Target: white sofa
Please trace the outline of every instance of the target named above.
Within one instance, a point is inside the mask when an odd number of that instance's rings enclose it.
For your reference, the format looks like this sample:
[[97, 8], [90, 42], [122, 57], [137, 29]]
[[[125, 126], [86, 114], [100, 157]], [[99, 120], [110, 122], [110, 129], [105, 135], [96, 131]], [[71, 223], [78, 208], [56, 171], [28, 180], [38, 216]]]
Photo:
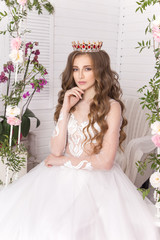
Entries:
[[140, 104], [140, 100], [135, 98], [124, 98], [123, 101], [126, 107], [125, 116], [126, 117], [128, 121], [128, 125], [124, 129], [126, 133], [127, 137], [123, 143], [124, 152], [120, 152], [117, 157], [117, 160], [125, 173], [129, 178], [137, 187], [141, 187], [144, 182], [149, 178], [153, 171], [149, 165], [148, 165], [147, 169], [143, 175], [139, 174], [136, 165], [137, 160], [138, 161], [144, 161], [149, 154], [154, 151], [155, 151], [156, 148], [151, 139], [151, 132], [148, 121], [146, 121], [147, 115], [146, 117], [147, 110], [142, 110], [142, 106]]

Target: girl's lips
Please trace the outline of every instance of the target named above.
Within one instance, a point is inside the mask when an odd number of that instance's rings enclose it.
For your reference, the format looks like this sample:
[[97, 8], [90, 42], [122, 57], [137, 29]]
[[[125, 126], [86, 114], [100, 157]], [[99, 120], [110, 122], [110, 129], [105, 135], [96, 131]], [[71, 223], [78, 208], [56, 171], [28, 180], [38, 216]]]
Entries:
[[79, 81], [78, 84], [81, 84], [79, 85], [84, 84], [87, 82], [83, 81]]

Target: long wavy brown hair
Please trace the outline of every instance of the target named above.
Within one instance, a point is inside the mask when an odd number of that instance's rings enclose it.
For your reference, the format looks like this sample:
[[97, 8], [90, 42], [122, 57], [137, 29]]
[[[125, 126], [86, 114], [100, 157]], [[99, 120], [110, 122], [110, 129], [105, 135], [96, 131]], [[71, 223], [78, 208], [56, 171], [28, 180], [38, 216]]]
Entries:
[[[113, 99], [120, 103], [122, 114], [122, 122], [120, 130], [119, 144], [120, 148], [122, 143], [126, 137], [126, 135], [123, 129], [127, 122], [123, 115], [124, 109], [124, 105], [121, 99], [122, 93], [119, 82], [119, 77], [116, 72], [111, 70], [110, 63], [110, 59], [108, 54], [105, 51], [101, 50], [98, 52], [94, 52], [90, 53], [90, 52], [85, 53], [77, 51], [74, 51], [69, 55], [66, 67], [62, 74], [62, 89], [58, 95], [58, 102], [54, 116], [54, 120], [57, 122], [59, 117], [60, 111], [62, 107], [65, 93], [68, 90], [76, 86], [73, 76], [73, 64], [74, 60], [77, 56], [87, 54], [91, 58], [93, 65], [93, 69], [95, 76], [95, 95], [90, 105], [90, 111], [88, 115], [89, 123], [83, 130], [85, 137], [85, 141], [84, 139], [85, 144], [89, 141], [92, 145], [92, 153], [98, 154], [102, 148], [103, 140], [104, 136], [108, 129], [108, 125], [106, 121], [106, 117], [110, 110], [111, 104], [109, 99]], [[101, 131], [100, 132], [93, 126], [96, 121], [100, 127]], [[91, 126], [93, 133], [94, 131], [94, 136], [91, 135], [89, 130]], [[89, 140], [85, 133], [85, 129], [86, 129], [89, 136]], [[71, 108], [70, 112], [74, 111], [76, 106]], [[92, 144], [93, 140], [96, 140], [96, 144]]]

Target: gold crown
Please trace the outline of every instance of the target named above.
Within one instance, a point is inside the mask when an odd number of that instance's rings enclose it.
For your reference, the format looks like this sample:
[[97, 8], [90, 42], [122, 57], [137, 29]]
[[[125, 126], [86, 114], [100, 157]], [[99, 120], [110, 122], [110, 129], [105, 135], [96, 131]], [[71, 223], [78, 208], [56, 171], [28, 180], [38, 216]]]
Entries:
[[101, 41], [90, 43], [91, 42], [85, 43], [83, 40], [83, 43], [79, 43], [79, 40], [77, 43], [74, 41], [73, 40], [72, 45], [74, 51], [89, 52], [99, 52], [97, 51], [101, 50], [101, 48], [103, 44], [103, 42]]

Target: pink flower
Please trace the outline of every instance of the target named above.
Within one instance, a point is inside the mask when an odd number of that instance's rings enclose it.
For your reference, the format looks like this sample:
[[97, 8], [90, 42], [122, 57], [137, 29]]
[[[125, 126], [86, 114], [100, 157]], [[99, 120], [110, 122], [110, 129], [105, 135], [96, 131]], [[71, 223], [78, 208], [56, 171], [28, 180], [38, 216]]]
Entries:
[[30, 96], [30, 94], [28, 90], [24, 95], [23, 93], [23, 98], [28, 98], [26, 97]]
[[[9, 73], [9, 71], [14, 72], [14, 67], [11, 61], [6, 62], [8, 63], [3, 65], [4, 73]], [[10, 70], [8, 71], [8, 70]]]
[[0, 83], [3, 82], [3, 83], [7, 81], [8, 79], [8, 77], [6, 77], [4, 72], [1, 72], [0, 77]]
[[160, 30], [159, 25], [153, 25], [152, 30], [153, 38], [156, 40], [154, 41], [160, 42]]
[[34, 83], [30, 83], [30, 85], [33, 87], [31, 88], [35, 88], [35, 87]]
[[38, 79], [40, 80], [39, 83], [40, 86], [43, 86], [47, 84], [47, 80], [43, 78]]
[[40, 88], [38, 88], [37, 87], [36, 92], [40, 92]]
[[20, 47], [22, 42], [21, 38], [17, 37], [18, 38], [13, 38], [11, 41], [11, 48], [14, 49], [19, 50]]
[[160, 32], [154, 32], [153, 34], [153, 38], [154, 38], [156, 42], [160, 42]]
[[30, 62], [36, 64], [38, 63], [38, 55], [35, 55], [32, 61]]
[[33, 54], [38, 55], [40, 54], [40, 52], [37, 48], [37, 50], [32, 52]]
[[13, 62], [9, 62], [7, 63], [8, 65], [8, 70], [12, 71], [13, 73], [14, 71], [14, 67], [12, 63]]
[[15, 126], [19, 126], [21, 122], [21, 120], [19, 118], [15, 117], [7, 117], [7, 123], [10, 125]]
[[44, 71], [44, 75], [47, 75], [48, 73], [46, 69]]
[[27, 0], [17, 0], [18, 3], [23, 6], [27, 3]]
[[7, 64], [4, 64], [3, 67], [5, 73], [8, 73]]
[[156, 147], [160, 147], [160, 135], [158, 134], [157, 134], [153, 136], [152, 139], [152, 140]]

